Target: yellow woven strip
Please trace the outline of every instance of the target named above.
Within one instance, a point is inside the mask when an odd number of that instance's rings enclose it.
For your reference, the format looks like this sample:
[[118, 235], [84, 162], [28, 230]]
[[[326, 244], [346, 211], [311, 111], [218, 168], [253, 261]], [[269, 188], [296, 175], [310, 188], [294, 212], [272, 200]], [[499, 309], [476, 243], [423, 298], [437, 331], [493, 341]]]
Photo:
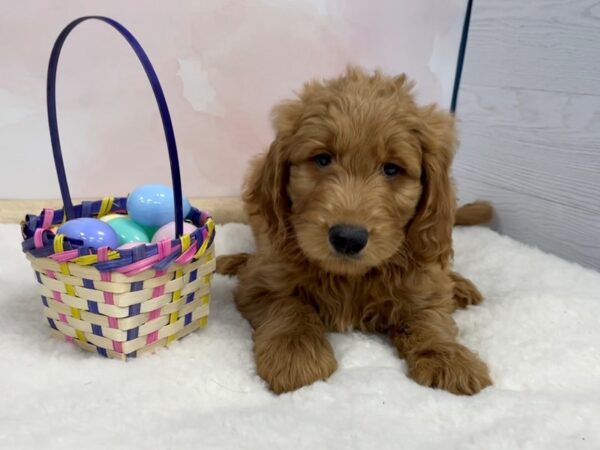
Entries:
[[[181, 297], [181, 290], [175, 290], [172, 295], [172, 303], [178, 302]], [[178, 320], [179, 316], [178, 312], [176, 311], [169, 315], [169, 324], [173, 324]], [[181, 278], [183, 275], [183, 271], [179, 268], [175, 273], [175, 279]], [[176, 339], [176, 335], [172, 335], [167, 337], [167, 344], [169, 344]]]
[[72, 296], [76, 296], [76, 292], [74, 286], [70, 284], [65, 284], [66, 292], [67, 294]]
[[68, 267], [68, 263], [63, 263], [65, 262], [61, 263], [60, 264], [60, 269], [62, 274], [66, 275], [70, 275], [70, 272]]
[[60, 234], [57, 234], [54, 239], [54, 244], [53, 242], [54, 247], [54, 251], [55, 253], [59, 253], [64, 251], [63, 242], [64, 244], [64, 235]]
[[202, 256], [206, 249], [208, 243], [208, 239], [204, 241], [194, 256], [194, 258], [198, 259], [201, 255]]
[[[181, 290], [179, 289], [175, 291], [174, 291], [172, 295], [172, 301], [173, 303], [177, 301], [181, 298]], [[180, 269], [179, 268], [176, 272], [175, 279], [181, 278], [183, 275], [183, 271]]]
[[[70, 284], [66, 283], [65, 284], [65, 290], [67, 294], [72, 296], [76, 296], [76, 292], [74, 286]], [[62, 274], [67, 276], [70, 275], [69, 266], [68, 268], [68, 263], [60, 263], [60, 269]]]
[[[71, 307], [70, 309], [71, 311], [71, 316], [77, 320], [81, 320], [81, 312], [79, 309]], [[83, 332], [83, 331], [75, 329], [76, 334], [77, 338], [82, 342], [87, 342], [87, 340]], [[67, 291], [69, 287], [73, 288], [71, 287], [73, 286], [67, 285]]]
[[207, 237], [202, 244], [194, 256], [196, 259], [203, 255], [206, 250], [207, 247], [214, 230], [215, 225], [213, 219], [209, 218], [206, 223], [208, 231]]
[[[171, 324], [175, 323], [178, 319], [178, 312], [174, 312], [170, 314], [169, 323]], [[167, 344], [169, 344], [175, 340], [176, 338], [175, 334], [167, 337]]]
[[66, 263], [60, 263], [60, 269], [62, 273], [62, 274], [66, 275], [70, 275], [70, 270], [69, 272], [68, 264]]
[[189, 248], [191, 239], [189, 234], [184, 234], [186, 235], [181, 236], [180, 241], [181, 241], [182, 249], [182, 253], [186, 251]]
[[202, 306], [203, 305], [205, 305], [209, 303], [210, 299], [209, 295], [204, 295], [201, 299]]
[[204, 316], [199, 319], [199, 323], [200, 327], [205, 327], [207, 323], [208, 316]]
[[196, 259], [203, 255], [206, 250], [207, 247], [211, 237], [213, 233], [214, 227], [215, 227], [214, 222], [210, 217], [207, 221], [207, 225], [208, 231], [207, 238], [205, 239], [200, 247], [194, 256]]
[[110, 213], [112, 207], [114, 202], [114, 197], [104, 197], [101, 204], [97, 217], [100, 218]]
[[[97, 255], [83, 255], [72, 260], [72, 262], [81, 265], [89, 265], [94, 264], [99, 261]], [[116, 251], [108, 251], [108, 260], [112, 260], [120, 258], [120, 252]]]

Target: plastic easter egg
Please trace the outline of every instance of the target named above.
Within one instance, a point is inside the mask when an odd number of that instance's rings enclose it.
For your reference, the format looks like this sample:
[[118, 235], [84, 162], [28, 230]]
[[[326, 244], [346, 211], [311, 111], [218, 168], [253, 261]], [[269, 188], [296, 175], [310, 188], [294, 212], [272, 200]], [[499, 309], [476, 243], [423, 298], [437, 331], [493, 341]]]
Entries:
[[[129, 218], [129, 216], [128, 215], [120, 214], [116, 214], [112, 213], [114, 214], [109, 214], [99, 219], [107, 223], [115, 219], [125, 218]], [[158, 229], [158, 227], [154, 227], [146, 226], [143, 225], [138, 223], [138, 224], [145, 232], [148, 237], [149, 240], [151, 238]]]
[[149, 238], [149, 241], [158, 229], [158, 227], [154, 227], [146, 226], [139, 224], [144, 230]]
[[114, 214], [109, 214], [104, 216], [99, 219], [102, 221], [108, 223], [112, 220], [114, 219], [126, 217], [128, 216], [120, 214], [116, 214], [112, 213]]
[[119, 245], [121, 245], [132, 242], [149, 242], [149, 237], [143, 227], [128, 217], [120, 216], [122, 217], [114, 218], [107, 223], [117, 233], [119, 240]]
[[119, 240], [116, 232], [107, 224], [98, 219], [90, 218], [78, 218], [66, 222], [59, 227], [58, 234], [62, 234], [69, 238], [82, 240], [85, 246], [96, 248], [106, 246], [112, 248], [117, 248]]
[[[171, 222], [158, 229], [158, 230], [154, 235], [152, 239], [153, 244], [163, 240], [169, 240], [176, 239], [175, 230], [175, 222]], [[198, 228], [188, 222], [184, 222], [183, 227], [183, 234], [189, 234], [195, 231]]]
[[[174, 213], [174, 204], [173, 191], [170, 187], [158, 184], [148, 184], [137, 188], [130, 194], [127, 200], [127, 210], [130, 217], [136, 222], [145, 227], [154, 227], [158, 228], [175, 220]], [[189, 202], [184, 196], [182, 204], [184, 219], [192, 208]]]

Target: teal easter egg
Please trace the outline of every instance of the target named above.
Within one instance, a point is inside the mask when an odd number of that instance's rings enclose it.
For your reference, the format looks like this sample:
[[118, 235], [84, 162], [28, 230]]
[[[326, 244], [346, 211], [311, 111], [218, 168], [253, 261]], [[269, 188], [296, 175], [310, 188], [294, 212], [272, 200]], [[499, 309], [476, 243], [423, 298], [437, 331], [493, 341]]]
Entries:
[[[173, 191], [170, 187], [158, 184], [147, 184], [137, 188], [128, 196], [127, 203], [127, 211], [129, 215], [134, 221], [143, 226], [148, 227], [159, 228], [168, 223], [175, 220], [174, 215], [174, 202]], [[183, 216], [185, 219], [191, 208], [189, 201], [184, 197], [182, 201]]]
[[117, 218], [114, 218], [107, 223], [116, 232], [120, 245], [133, 242], [148, 243], [149, 239], [148, 235], [142, 226], [135, 222], [130, 217], [121, 217]]
[[149, 239], [151, 240], [151, 239], [154, 235], [158, 229], [158, 227], [145, 226], [140, 224], [139, 224], [144, 230], [146, 233]]

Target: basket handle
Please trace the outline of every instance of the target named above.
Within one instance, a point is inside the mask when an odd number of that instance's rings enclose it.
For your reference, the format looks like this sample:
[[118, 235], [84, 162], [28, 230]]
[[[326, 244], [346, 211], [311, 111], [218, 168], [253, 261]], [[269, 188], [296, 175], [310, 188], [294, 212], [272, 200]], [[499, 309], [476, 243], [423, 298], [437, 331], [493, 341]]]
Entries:
[[55, 86], [58, 61], [62, 47], [69, 33], [80, 23], [90, 19], [95, 19], [106, 23], [114, 28], [123, 36], [133, 49], [142, 65], [151, 85], [159, 110], [163, 125], [169, 156], [174, 197], [176, 230], [177, 238], [183, 234], [183, 221], [182, 192], [180, 172], [176, 143], [173, 127], [169, 111], [161, 85], [148, 57], [139, 43], [135, 38], [126, 28], [116, 21], [107, 17], [99, 16], [84, 16], [73, 21], [64, 28], [58, 37], [53, 47], [49, 62], [47, 77], [47, 107], [49, 127], [55, 165], [67, 220], [75, 216], [72, 200], [69, 191], [61, 150], [56, 111]]

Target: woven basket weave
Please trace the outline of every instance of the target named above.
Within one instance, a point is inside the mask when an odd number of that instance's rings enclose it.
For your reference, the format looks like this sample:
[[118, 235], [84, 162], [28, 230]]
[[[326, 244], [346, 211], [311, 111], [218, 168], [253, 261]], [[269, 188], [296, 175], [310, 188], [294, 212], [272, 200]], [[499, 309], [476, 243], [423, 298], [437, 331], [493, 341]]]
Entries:
[[[183, 234], [182, 192], [175, 138], [168, 109], [161, 86], [146, 54], [134, 37], [120, 23], [106, 17], [86, 16], [71, 22], [60, 34], [52, 51], [48, 72], [48, 114], [53, 153], [64, 205], [64, 210], [45, 209], [40, 215], [27, 215], [21, 226], [23, 237], [22, 248], [31, 264], [40, 287], [44, 313], [54, 335], [88, 350], [111, 358], [127, 359], [169, 344], [206, 324], [209, 310], [211, 277], [215, 269], [214, 248], [214, 221], [206, 214], [193, 207], [185, 219], [198, 228], [191, 234]], [[59, 54], [66, 37], [75, 26], [88, 19], [95, 19], [111, 25], [127, 40], [140, 60], [152, 86], [162, 119], [169, 152], [175, 204], [176, 238], [123, 250], [102, 247], [97, 249], [84, 246], [82, 241], [55, 234], [55, 227], [70, 219], [82, 217], [100, 217], [110, 214], [126, 214], [126, 198], [107, 197], [102, 200], [73, 205], [66, 180], [57, 126], [55, 95], [55, 80]]]

